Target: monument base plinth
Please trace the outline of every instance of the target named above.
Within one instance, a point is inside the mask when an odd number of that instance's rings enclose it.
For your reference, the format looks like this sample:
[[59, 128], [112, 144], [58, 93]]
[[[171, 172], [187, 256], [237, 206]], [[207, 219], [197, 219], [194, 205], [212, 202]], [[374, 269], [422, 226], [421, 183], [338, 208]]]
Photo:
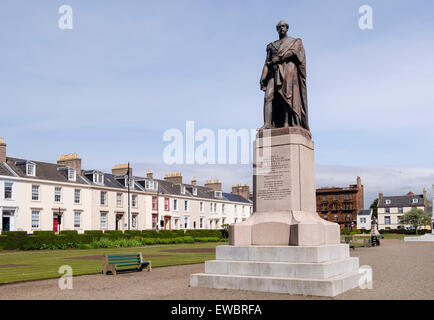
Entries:
[[242, 290], [319, 296], [332, 297], [359, 286], [359, 258], [349, 257], [349, 245], [339, 244], [338, 245], [316, 246], [233, 246], [220, 246], [216, 248], [216, 260], [206, 261], [205, 266], [205, 273], [193, 274], [190, 279], [190, 286], [195, 287], [201, 287]]
[[293, 211], [277, 211], [273, 212], [259, 212], [255, 213], [246, 221], [229, 225], [229, 244], [235, 246], [258, 245], [284, 245], [307, 246], [332, 245], [340, 243], [340, 234], [339, 225], [320, 218], [316, 212]]

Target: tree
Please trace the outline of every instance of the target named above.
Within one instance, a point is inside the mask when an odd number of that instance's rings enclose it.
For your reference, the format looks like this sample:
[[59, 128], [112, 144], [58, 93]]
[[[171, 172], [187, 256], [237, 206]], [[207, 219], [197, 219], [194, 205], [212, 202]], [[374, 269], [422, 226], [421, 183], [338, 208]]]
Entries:
[[430, 225], [431, 223], [431, 218], [424, 210], [420, 209], [413, 208], [413, 209], [407, 212], [402, 216], [401, 217], [400, 223], [406, 225], [410, 225], [414, 227], [415, 228], [415, 232], [417, 235], [417, 230], [418, 228], [423, 226]]
[[371, 205], [370, 208], [371, 209], [373, 210], [373, 214], [377, 219], [378, 217], [378, 203], [379, 199], [377, 198], [376, 198]]

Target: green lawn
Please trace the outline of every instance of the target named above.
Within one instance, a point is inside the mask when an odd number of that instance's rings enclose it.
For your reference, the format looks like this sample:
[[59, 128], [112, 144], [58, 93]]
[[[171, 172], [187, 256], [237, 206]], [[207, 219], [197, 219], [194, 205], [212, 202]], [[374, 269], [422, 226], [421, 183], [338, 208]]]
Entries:
[[[0, 250], [0, 284], [22, 281], [60, 277], [61, 276], [58, 272], [59, 267], [63, 265], [68, 265], [72, 267], [74, 275], [93, 274], [102, 272], [102, 264], [101, 260], [84, 260], [70, 259], [77, 257], [96, 256], [100, 255], [117, 253], [122, 254], [142, 252], [144, 259], [151, 261], [153, 267], [187, 264], [201, 263], [207, 260], [215, 259], [215, 253], [211, 252], [165, 252], [166, 250], [177, 249], [185, 249], [214, 248], [218, 245], [226, 244], [228, 243], [196, 243], [194, 244], [183, 244], [161, 245], [133, 248], [95, 249], [85, 250], [73, 249], [69, 250], [37, 251], [30, 251], [2, 252]], [[20, 267], [1, 267], [3, 265], [29, 265]]]

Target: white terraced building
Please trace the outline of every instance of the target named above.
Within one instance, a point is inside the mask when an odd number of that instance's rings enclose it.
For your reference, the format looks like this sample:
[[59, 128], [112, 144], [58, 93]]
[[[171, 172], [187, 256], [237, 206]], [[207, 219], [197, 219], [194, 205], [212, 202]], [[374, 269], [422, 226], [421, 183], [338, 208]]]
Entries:
[[[403, 225], [400, 221], [401, 217], [407, 212], [414, 208], [423, 210], [427, 212], [428, 210], [428, 203], [427, 190], [423, 189], [423, 194], [415, 194], [411, 192], [403, 196], [385, 196], [381, 193], [379, 194], [378, 209], [378, 229], [381, 230], [399, 229], [403, 228], [408, 229], [412, 227], [408, 225]], [[426, 228], [430, 228], [430, 226], [426, 226]]]
[[76, 230], [81, 233], [87, 230], [136, 230], [157, 229], [161, 230], [186, 229], [219, 229], [224, 225], [245, 220], [252, 214], [252, 203], [249, 199], [249, 185], [234, 185], [232, 193], [223, 192], [221, 180], [208, 180], [204, 186], [198, 186], [195, 179], [189, 184], [183, 183], [181, 173], [168, 174], [162, 179], [155, 179], [150, 171], [145, 177], [134, 176], [131, 168], [128, 176], [128, 165], [115, 165], [110, 174], [97, 170], [81, 170], [81, 160], [77, 154], [62, 155], [55, 164], [26, 159], [13, 158], [6, 155], [6, 145], [0, 137], [0, 231], [26, 231], [30, 233], [37, 230], [53, 230], [57, 232], [64, 230]]

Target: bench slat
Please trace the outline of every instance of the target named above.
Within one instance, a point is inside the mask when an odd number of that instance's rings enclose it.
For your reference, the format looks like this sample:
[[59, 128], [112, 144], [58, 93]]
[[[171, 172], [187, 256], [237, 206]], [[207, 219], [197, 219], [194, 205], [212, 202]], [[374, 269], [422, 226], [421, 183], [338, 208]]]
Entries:
[[108, 255], [108, 258], [119, 257], [137, 257], [140, 255], [134, 254], [134, 255], [132, 254], [130, 255]]

